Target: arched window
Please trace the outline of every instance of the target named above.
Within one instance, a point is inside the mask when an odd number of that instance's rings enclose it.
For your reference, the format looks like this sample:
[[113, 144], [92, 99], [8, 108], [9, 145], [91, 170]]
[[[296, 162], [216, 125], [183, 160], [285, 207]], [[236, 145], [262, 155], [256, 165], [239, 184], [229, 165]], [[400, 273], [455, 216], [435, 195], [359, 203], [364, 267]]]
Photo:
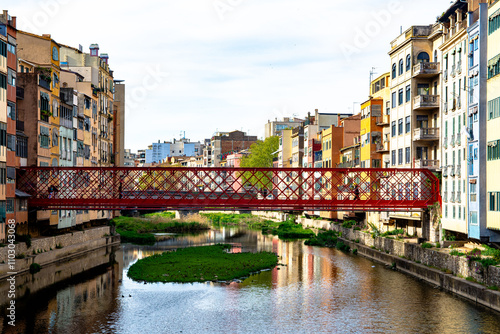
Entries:
[[436, 49], [434, 52], [434, 62], [436, 62], [437, 64], [438, 60], [438, 54]]
[[424, 52], [420, 52], [417, 57], [417, 62], [421, 63], [422, 62], [429, 62], [429, 57], [428, 53]]
[[404, 66], [402, 58], [399, 62], [399, 75], [402, 75], [403, 74]]
[[392, 79], [396, 78], [396, 65], [395, 62], [392, 66]]
[[53, 102], [53, 106], [52, 111], [53, 117], [58, 117], [58, 103], [55, 99]]
[[53, 158], [52, 161], [52, 163], [51, 163], [53, 167], [57, 167], [58, 166], [58, 162], [56, 158]]
[[406, 71], [409, 71], [411, 68], [411, 56], [409, 53], [406, 58]]

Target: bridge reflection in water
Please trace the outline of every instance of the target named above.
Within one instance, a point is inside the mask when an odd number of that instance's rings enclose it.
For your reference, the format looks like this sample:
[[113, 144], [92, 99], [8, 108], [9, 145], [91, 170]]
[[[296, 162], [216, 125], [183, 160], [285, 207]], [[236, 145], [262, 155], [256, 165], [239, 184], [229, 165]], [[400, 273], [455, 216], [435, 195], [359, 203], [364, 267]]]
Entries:
[[428, 169], [397, 169], [351, 168], [338, 169], [310, 168], [135, 168], [61, 167], [25, 167], [18, 171], [17, 188], [31, 195], [28, 205], [42, 209], [94, 209], [101, 210], [136, 209], [273, 210], [278, 211], [320, 210], [327, 211], [343, 210], [362, 211], [406, 211], [424, 209], [440, 200], [439, 181]]

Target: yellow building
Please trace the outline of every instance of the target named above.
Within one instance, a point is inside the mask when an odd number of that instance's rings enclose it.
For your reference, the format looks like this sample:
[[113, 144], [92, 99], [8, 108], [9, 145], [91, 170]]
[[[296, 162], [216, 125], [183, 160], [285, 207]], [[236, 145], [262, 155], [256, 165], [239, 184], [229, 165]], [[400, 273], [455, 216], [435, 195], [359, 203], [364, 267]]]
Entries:
[[487, 55], [488, 63], [487, 98], [487, 168], [487, 178], [486, 182], [487, 192], [487, 219], [486, 228], [500, 231], [500, 176], [498, 172], [500, 169], [500, 134], [498, 130], [500, 127], [500, 1], [490, 1], [488, 13], [489, 18]]

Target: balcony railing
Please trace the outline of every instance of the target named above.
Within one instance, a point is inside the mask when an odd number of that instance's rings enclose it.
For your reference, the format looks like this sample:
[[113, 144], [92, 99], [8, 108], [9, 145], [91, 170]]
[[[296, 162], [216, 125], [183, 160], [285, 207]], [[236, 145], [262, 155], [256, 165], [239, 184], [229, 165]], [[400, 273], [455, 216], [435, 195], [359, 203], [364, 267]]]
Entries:
[[387, 125], [391, 124], [390, 123], [390, 116], [388, 115], [384, 115], [380, 116], [377, 116], [376, 119], [376, 124], [380, 126]]
[[47, 81], [40, 76], [39, 77], [39, 85], [44, 88], [48, 90], [51, 90], [50, 84], [51, 83]]
[[443, 77], [445, 81], [445, 83], [448, 79], [448, 69], [446, 69], [445, 68]]
[[442, 176], [444, 177], [448, 177], [448, 167], [446, 166], [444, 167], [442, 167]]
[[452, 66], [451, 72], [451, 76], [454, 77], [455, 77], [456, 73], [456, 66], [454, 63]]
[[443, 192], [443, 196], [442, 198], [443, 202], [448, 202], [448, 194], [445, 190], [445, 192]]
[[448, 200], [452, 203], [455, 203], [455, 191], [452, 191], [451, 193], [450, 200]]
[[384, 144], [380, 143], [377, 143], [376, 146], [376, 151], [377, 153], [381, 153], [388, 152], [389, 150], [389, 145], [386, 141]]
[[414, 98], [414, 109], [427, 109], [438, 108], [439, 106], [439, 95], [419, 95]]
[[439, 128], [418, 128], [414, 129], [414, 135], [413, 140], [417, 141], [418, 140], [439, 140]]
[[415, 160], [415, 168], [419, 168], [438, 169], [439, 167], [439, 160], [433, 160], [422, 159], [418, 160]]
[[448, 147], [448, 139], [449, 138], [445, 137], [444, 136], [442, 144], [445, 149]]
[[456, 193], [455, 202], [457, 203], [461, 203], [461, 193], [460, 191]]
[[413, 70], [413, 76], [416, 77], [429, 77], [437, 75], [440, 73], [440, 63], [438, 62], [421, 62], [414, 65]]
[[446, 102], [444, 102], [443, 107], [443, 111], [444, 113], [448, 113], [448, 103]]
[[455, 147], [455, 135], [452, 135], [450, 141], [450, 145], [451, 147]]
[[457, 63], [457, 70], [456, 68], [457, 74], [461, 74], [462, 68], [462, 62], [460, 59]]
[[457, 109], [461, 109], [461, 96], [459, 95], [457, 99]]
[[337, 164], [337, 168], [352, 168], [358, 166], [359, 166], [359, 158], [354, 159], [356, 160], [348, 161], [343, 163]]
[[456, 136], [456, 142], [455, 140], [456, 145], [460, 146], [461, 144], [461, 135], [458, 133]]
[[450, 168], [450, 175], [451, 177], [455, 177], [455, 167], [453, 164]]
[[461, 176], [461, 165], [457, 165], [456, 168], [456, 176], [460, 178]]

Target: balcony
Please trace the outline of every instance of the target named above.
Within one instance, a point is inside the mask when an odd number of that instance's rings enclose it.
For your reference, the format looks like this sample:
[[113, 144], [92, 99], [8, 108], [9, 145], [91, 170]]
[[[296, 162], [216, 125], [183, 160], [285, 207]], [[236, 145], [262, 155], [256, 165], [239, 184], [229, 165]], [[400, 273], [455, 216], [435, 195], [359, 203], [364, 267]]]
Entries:
[[433, 170], [435, 170], [439, 169], [439, 160], [433, 160], [421, 159], [419, 160], [415, 160], [415, 168], [425, 168]]
[[456, 173], [455, 174], [456, 169], [455, 171], [455, 167], [453, 164], [450, 168], [450, 175], [451, 177], [455, 177]]
[[460, 191], [456, 193], [455, 202], [457, 203], [461, 203], [461, 193]]
[[457, 63], [457, 67], [456, 70], [457, 74], [461, 74], [462, 70], [462, 62], [460, 59]]
[[456, 168], [456, 176], [460, 178], [461, 176], [461, 165], [457, 165]]
[[446, 69], [445, 68], [443, 77], [445, 82], [447, 82], [448, 78], [448, 69]]
[[448, 112], [448, 103], [446, 102], [444, 102], [443, 107], [443, 111], [446, 115]]
[[456, 65], [454, 65], [456, 64], [452, 65], [451, 74], [452, 77], [455, 77], [456, 73]]
[[442, 168], [442, 176], [444, 177], [448, 177], [448, 168], [449, 167], [445, 166], [443, 167]]
[[415, 130], [414, 128], [413, 139], [415, 141], [430, 141], [439, 140], [439, 128], [416, 128]]
[[438, 62], [422, 62], [415, 65], [414, 64], [413, 71], [413, 77], [424, 78], [429, 78], [440, 74], [440, 63]]
[[461, 146], [461, 135], [458, 133], [456, 136], [456, 145]]
[[379, 153], [385, 153], [389, 152], [389, 144], [388, 142], [384, 142], [384, 144], [380, 143], [377, 143], [376, 146], [376, 152]]
[[443, 191], [443, 196], [442, 198], [443, 202], [446, 202], [444, 203], [448, 202], [448, 195], [446, 191], [444, 193]]
[[450, 145], [451, 147], [455, 147], [455, 135], [452, 135], [450, 141]]
[[439, 108], [439, 95], [419, 95], [414, 98], [414, 104], [413, 109], [416, 110], [423, 110], [430, 109]]
[[452, 191], [451, 193], [450, 200], [448, 200], [452, 203], [455, 203], [455, 191]]
[[24, 98], [24, 88], [22, 87], [17, 86], [16, 89], [16, 98], [20, 100], [23, 100]]
[[456, 98], [457, 104], [457, 109], [461, 109], [461, 96], [459, 95], [457, 99]]
[[51, 90], [50, 84], [51, 83], [40, 76], [39, 77], [39, 86], [48, 90]]
[[455, 97], [453, 100], [452, 98], [450, 109], [452, 111], [456, 110], [456, 104], [457, 106], [456, 99]]
[[446, 137], [444, 137], [442, 143], [443, 146], [446, 150], [448, 147], [448, 138]]
[[390, 124], [390, 116], [388, 115], [384, 115], [382, 116], [377, 116], [376, 119], [376, 124], [379, 126], [385, 126]]

